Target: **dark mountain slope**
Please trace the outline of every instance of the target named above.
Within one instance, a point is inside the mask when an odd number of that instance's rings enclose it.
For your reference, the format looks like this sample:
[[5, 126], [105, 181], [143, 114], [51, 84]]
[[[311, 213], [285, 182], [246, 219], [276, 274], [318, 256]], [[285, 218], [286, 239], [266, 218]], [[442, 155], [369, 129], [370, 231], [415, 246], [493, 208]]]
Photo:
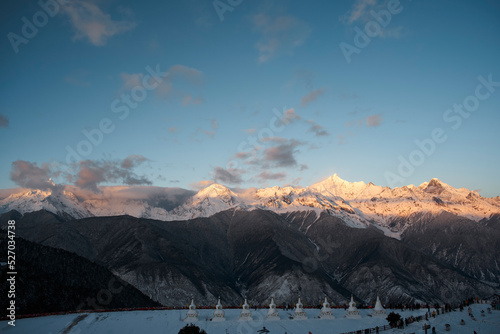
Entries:
[[423, 250], [426, 246], [418, 247], [386, 236], [377, 228], [352, 228], [340, 219], [323, 213], [318, 219], [314, 212], [298, 212], [281, 215], [265, 210], [242, 211], [232, 209], [204, 218], [181, 221], [166, 222], [122, 216], [112, 217], [97, 217], [66, 221], [45, 212], [38, 213], [43, 217], [37, 225], [35, 214], [19, 218], [17, 225], [19, 235], [36, 242], [77, 253], [101, 264], [154, 299], [166, 305], [186, 305], [193, 295], [199, 304], [214, 304], [219, 295], [226, 304], [239, 304], [245, 295], [253, 303], [266, 304], [273, 294], [278, 303], [291, 303], [300, 295], [305, 302], [317, 304], [325, 294], [336, 303], [344, 303], [351, 292], [360, 300], [373, 302], [378, 293], [386, 302], [429, 301], [457, 301], [471, 295], [479, 296], [492, 294], [494, 289], [467, 274], [462, 270], [440, 260]]
[[495, 284], [500, 284], [500, 230], [498, 226], [499, 215], [493, 215], [489, 221], [479, 223], [444, 212], [438, 216], [417, 223], [408, 228], [402, 236], [402, 240], [407, 244], [448, 265], [464, 272], [477, 279]]
[[[18, 315], [49, 312], [72, 311], [79, 309], [108, 309], [128, 307], [143, 307], [160, 306], [131, 285], [124, 282], [114, 275], [107, 269], [82, 257], [64, 250], [41, 245], [16, 237], [16, 303]], [[0, 287], [1, 296], [7, 296], [7, 267], [2, 265], [0, 278], [2, 283]], [[5, 232], [0, 232], [0, 248], [3, 254], [7, 254], [7, 238]], [[7, 298], [2, 298], [1, 308], [6, 309]]]

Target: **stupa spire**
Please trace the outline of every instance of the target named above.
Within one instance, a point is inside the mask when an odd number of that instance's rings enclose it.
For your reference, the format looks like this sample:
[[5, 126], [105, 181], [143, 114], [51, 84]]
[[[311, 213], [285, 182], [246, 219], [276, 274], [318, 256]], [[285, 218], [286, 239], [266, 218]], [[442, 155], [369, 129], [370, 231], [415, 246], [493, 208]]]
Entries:
[[194, 303], [194, 297], [192, 297], [191, 303], [190, 303], [188, 312], [187, 313], [186, 317], [184, 320], [184, 321], [189, 322], [194, 322], [198, 321], [198, 314], [196, 310], [196, 307]]
[[247, 299], [246, 297], [244, 303], [242, 306], [242, 310], [240, 314], [239, 321], [249, 321], [253, 320], [252, 318], [252, 314], [249, 308], [249, 305], [247, 301]]
[[213, 321], [225, 321], [225, 314], [223, 310], [222, 309], [222, 305], [219, 296], [218, 301], [217, 305], [216, 303], [216, 308], [213, 314], [212, 322]]
[[334, 319], [333, 312], [329, 303], [326, 296], [325, 297], [321, 311], [320, 316], [319, 314], [320, 319]]
[[349, 303], [349, 307], [346, 313], [345, 317], [352, 319], [356, 319], [361, 318], [359, 311], [356, 307], [356, 303], [354, 302], [353, 295], [351, 295], [351, 300]]
[[276, 309], [276, 305], [274, 301], [274, 297], [271, 297], [271, 303], [269, 304], [269, 308], [268, 313], [266, 317], [267, 320], [280, 320], [278, 311]]
[[300, 296], [299, 295], [298, 301], [295, 308], [294, 313], [293, 319], [296, 320], [303, 320], [307, 319], [306, 313], [303, 308], [303, 304], [302, 304]]
[[372, 316], [379, 317], [384, 317], [385, 319], [386, 313], [386, 312], [380, 300], [379, 296], [377, 296], [377, 298], [375, 306], [372, 313]]

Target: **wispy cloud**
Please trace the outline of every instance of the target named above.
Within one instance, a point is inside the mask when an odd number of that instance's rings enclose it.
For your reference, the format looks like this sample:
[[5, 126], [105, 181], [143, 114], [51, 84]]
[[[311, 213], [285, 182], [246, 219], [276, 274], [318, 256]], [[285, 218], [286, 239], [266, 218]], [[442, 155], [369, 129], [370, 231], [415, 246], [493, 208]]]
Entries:
[[313, 133], [317, 136], [327, 136], [329, 135], [328, 131], [325, 130], [324, 127], [311, 120], [306, 121], [310, 124], [310, 126], [308, 130], [308, 132], [312, 132]]
[[192, 183], [188, 186], [192, 189], [198, 191], [207, 187], [214, 183], [214, 181], [210, 180], [201, 180], [203, 181], [195, 182]]
[[298, 146], [302, 145], [302, 143], [298, 141], [292, 139], [275, 146], [268, 148], [264, 150], [264, 160], [270, 164], [275, 167], [290, 167], [297, 166], [297, 161], [295, 155]]
[[302, 97], [301, 102], [302, 107], [305, 107], [310, 103], [314, 101], [318, 98], [324, 93], [325, 89], [317, 89], [312, 91], [306, 95]]
[[[346, 25], [351, 26], [356, 23], [361, 24], [365, 24], [372, 20], [376, 20], [372, 14], [371, 11], [377, 12], [387, 7], [387, 1], [381, 0], [356, 0], [349, 11], [344, 15], [340, 17], [340, 21]], [[405, 30], [402, 25], [395, 27], [385, 27], [380, 30], [379, 37], [386, 38], [393, 38], [397, 39], [403, 36]]]
[[381, 114], [373, 114], [375, 115], [371, 115], [366, 118], [366, 125], [369, 127], [375, 127], [379, 126], [382, 122], [382, 118]]
[[218, 128], [219, 126], [218, 121], [217, 123], [216, 119], [212, 119], [211, 122], [212, 126], [212, 130], [213, 128], [214, 130]]
[[130, 73], [121, 72], [120, 76], [123, 82], [123, 89], [125, 90], [129, 90], [137, 86], [142, 86], [142, 80], [145, 74], [141, 73], [134, 73], [128, 74]]
[[10, 179], [18, 185], [25, 188], [38, 189], [42, 190], [53, 189], [55, 186], [51, 179], [56, 173], [51, 166], [47, 163], [45, 163], [40, 166], [37, 165], [37, 163], [32, 163], [28, 161], [19, 160], [12, 162], [12, 168], [10, 174]]
[[216, 129], [217, 129], [219, 125], [217, 121], [214, 119], [212, 119], [211, 122], [211, 130], [202, 130], [202, 132], [208, 136], [212, 139], [213, 139], [216, 133]]
[[248, 151], [237, 152], [234, 156], [234, 158], [239, 160], [246, 165], [252, 166], [252, 168], [262, 171], [270, 168], [295, 167], [300, 167], [295, 156], [299, 151], [299, 147], [307, 143], [293, 139], [289, 139], [274, 136], [276, 137], [265, 137], [261, 139], [262, 146], [255, 147]]
[[168, 70], [174, 80], [175, 78], [188, 81], [191, 85], [200, 85], [204, 83], [204, 75], [202, 71], [187, 66], [181, 65], [174, 65]]
[[344, 124], [345, 128], [351, 128], [346, 133], [342, 134], [338, 134], [338, 143], [339, 145], [343, 144], [348, 137], [352, 137], [356, 136], [359, 132], [364, 130], [368, 127], [374, 128], [379, 126], [383, 123], [383, 118], [382, 114], [378, 113], [377, 114], [373, 114], [362, 118], [354, 119]]
[[245, 171], [241, 169], [231, 168], [227, 168], [227, 169], [217, 166], [216, 168], [215, 166], [213, 173], [215, 182], [220, 182], [228, 184], [241, 184], [243, 181], [241, 175], [245, 173]]
[[286, 177], [287, 176], [286, 172], [279, 172], [275, 173], [264, 171], [262, 172], [256, 176], [261, 182], [264, 182], [270, 180], [279, 180], [283, 181]]
[[311, 31], [307, 24], [294, 16], [288, 15], [279, 16], [274, 18], [264, 13], [253, 16], [253, 22], [255, 30], [261, 34], [261, 38], [256, 45], [259, 52], [258, 63], [263, 63], [283, 54], [293, 54], [294, 50], [305, 42]]
[[44, 163], [39, 166], [35, 163], [27, 161], [19, 160], [13, 162], [9, 178], [21, 187], [44, 190], [50, 189], [55, 190], [64, 188], [64, 186], [56, 185], [52, 179], [62, 176], [69, 182], [74, 184], [79, 188], [89, 190], [96, 193], [100, 192], [98, 187], [100, 184], [114, 182], [126, 185], [152, 185], [151, 181], [144, 176], [138, 175], [132, 170], [149, 160], [142, 155], [131, 155], [122, 160], [84, 160], [73, 164], [69, 170], [56, 163]]
[[110, 15], [102, 11], [96, 4], [83, 0], [73, 0], [65, 4], [62, 8], [63, 12], [68, 16], [71, 24], [75, 30], [74, 40], [82, 39], [86, 39], [92, 44], [96, 46], [102, 46], [106, 44], [109, 38], [135, 28], [136, 24], [131, 18], [130, 11], [126, 11], [123, 15], [128, 17], [119, 21], [113, 20]]
[[404, 30], [403, 26], [396, 26], [398, 27], [391, 28], [387, 28], [387, 27], [381, 30], [380, 35], [380, 37], [385, 38], [393, 38], [397, 39], [402, 37], [405, 33], [405, 28]]
[[148, 159], [141, 155], [130, 155], [124, 159], [121, 163], [121, 168], [127, 169], [131, 169], [138, 166], [147, 161], [149, 161]]
[[[197, 69], [178, 64], [169, 68], [161, 83], [155, 88], [155, 92], [159, 97], [167, 99], [171, 97], [180, 98], [182, 106], [197, 105], [201, 104], [204, 99], [200, 96], [195, 98], [192, 93], [185, 91], [190, 89], [194, 90], [194, 89], [203, 85], [204, 81], [204, 76], [203, 72]], [[123, 72], [119, 75], [122, 80], [122, 85], [120, 92], [128, 91], [136, 87], [140, 87], [144, 85], [143, 81], [145, 77], [145, 73], [131, 73]], [[156, 84], [155, 78], [150, 78], [150, 82], [147, 84]]]
[[294, 108], [289, 108], [291, 109], [287, 109], [284, 113], [282, 119], [283, 124], [285, 124], [285, 125], [301, 119], [301, 117], [296, 113]]
[[85, 70], [77, 70], [70, 74], [65, 77], [64, 80], [65, 82], [75, 86], [82, 87], [88, 87], [92, 84], [85, 78], [88, 76], [89, 72]]
[[347, 24], [351, 24], [357, 21], [366, 20], [369, 16], [369, 12], [373, 7], [377, 5], [377, 0], [357, 0], [353, 5], [350, 11], [341, 17], [341, 21]]
[[254, 128], [249, 128], [251, 129], [244, 129], [243, 132], [247, 134], [252, 134], [256, 132], [258, 130]]
[[116, 182], [127, 185], [151, 185], [152, 183], [149, 179], [144, 176], [137, 175], [132, 169], [148, 159], [140, 156], [131, 156], [121, 161], [99, 160], [87, 160], [79, 161], [76, 165], [77, 171], [74, 184], [83, 189], [88, 189], [99, 193], [98, 185], [103, 183]]
[[195, 98], [192, 97], [191, 94], [186, 94], [182, 99], [182, 105], [184, 106], [193, 105], [197, 105], [201, 104], [203, 100], [201, 97]]
[[5, 116], [1, 114], [0, 115], [0, 128], [3, 127], [8, 128], [9, 126], [9, 119]]

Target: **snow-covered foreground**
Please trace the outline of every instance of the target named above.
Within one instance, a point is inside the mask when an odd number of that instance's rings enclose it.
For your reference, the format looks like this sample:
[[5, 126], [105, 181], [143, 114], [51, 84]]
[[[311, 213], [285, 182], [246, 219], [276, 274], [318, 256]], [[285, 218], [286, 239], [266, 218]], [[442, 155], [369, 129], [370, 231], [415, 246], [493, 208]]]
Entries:
[[[9, 326], [7, 321], [0, 322], [0, 332], [5, 333], [75, 334], [80, 333], [157, 333], [176, 334], [186, 324], [180, 319], [185, 317], [187, 310], [171, 310], [167, 311], [141, 311], [102, 313], [76, 314], [25, 319], [17, 320], [15, 327]], [[240, 310], [225, 310], [226, 322], [214, 322], [205, 320], [212, 318], [213, 310], [199, 310], [199, 321], [195, 324], [206, 330], [208, 334], [238, 333], [246, 334], [255, 333], [264, 326], [273, 334], [307, 334], [309, 331], [314, 334], [330, 334], [347, 332], [386, 325], [387, 321], [382, 318], [374, 318], [367, 316], [372, 311], [360, 309], [361, 319], [344, 319], [344, 310], [336, 309], [332, 312], [336, 318], [332, 320], [321, 320], [316, 318], [320, 311], [316, 309], [306, 309], [309, 320], [293, 320], [288, 318], [294, 312], [279, 310], [281, 321], [265, 321], [266, 310], [252, 311], [254, 321], [248, 322], [238, 322]], [[492, 311], [492, 315], [486, 312], [488, 305], [484, 304], [471, 305], [476, 321], [469, 317], [466, 310], [447, 313], [427, 322], [436, 329], [436, 333], [445, 333], [445, 324], [451, 324], [451, 333], [458, 334], [472, 334], [474, 330], [479, 334], [500, 334], [500, 311]], [[393, 329], [380, 333], [424, 333], [422, 327], [424, 321], [412, 323], [406, 329]], [[408, 311], [396, 310], [403, 318], [425, 314], [426, 310]], [[459, 325], [461, 319], [465, 319], [465, 325]], [[481, 310], [485, 310], [485, 316], [481, 317]]]

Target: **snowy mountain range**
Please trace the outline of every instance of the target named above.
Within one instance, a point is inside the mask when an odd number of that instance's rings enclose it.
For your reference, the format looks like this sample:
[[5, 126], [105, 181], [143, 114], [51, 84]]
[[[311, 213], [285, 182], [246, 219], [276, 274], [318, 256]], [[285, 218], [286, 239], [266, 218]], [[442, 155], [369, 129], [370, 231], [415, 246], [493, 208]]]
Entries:
[[209, 304], [219, 296], [227, 303], [246, 297], [253, 303], [264, 304], [272, 294], [282, 302], [290, 302], [300, 293], [309, 304], [326, 296], [335, 302], [341, 302], [352, 294], [360, 300], [369, 301], [381, 294], [387, 302], [456, 302], [467, 296], [489, 296], [500, 289], [500, 198], [483, 198], [476, 192], [461, 188], [456, 189], [435, 178], [418, 186], [412, 185], [393, 189], [362, 182], [350, 183], [334, 175], [325, 180], [307, 187], [277, 187], [241, 190], [213, 184], [197, 192], [176, 188], [140, 187], [106, 187], [96, 194], [69, 187], [52, 191], [31, 190], [15, 191], [0, 201], [0, 221], [16, 220], [16, 235], [35, 243], [69, 251], [101, 265], [154, 300], [164, 305], [186, 305], [193, 295], [200, 303]]
[[98, 194], [93, 196], [78, 196], [67, 187], [64, 191], [36, 190], [25, 190], [14, 193], [0, 201], [0, 213], [16, 210], [22, 214], [35, 211], [44, 210], [69, 218], [81, 218], [107, 216], [128, 215], [139, 218], [147, 218], [165, 221], [186, 220], [201, 217], [207, 217], [232, 208], [249, 211], [257, 209], [269, 210], [278, 213], [314, 211], [318, 219], [322, 211], [339, 218], [351, 227], [364, 228], [374, 226], [384, 231], [386, 235], [399, 238], [402, 232], [423, 214], [435, 215], [445, 212], [478, 222], [500, 212], [500, 197], [490, 198], [481, 197], [477, 192], [463, 188], [457, 189], [444, 183], [437, 179], [433, 179], [418, 186], [410, 185], [392, 189], [388, 187], [377, 186], [371, 183], [345, 181], [335, 174], [325, 180], [307, 187], [275, 187], [234, 191], [223, 185], [214, 183], [194, 194], [187, 190], [178, 190], [179, 197], [174, 199], [165, 191], [170, 200], [161, 200], [161, 194], [136, 197], [126, 196]]

